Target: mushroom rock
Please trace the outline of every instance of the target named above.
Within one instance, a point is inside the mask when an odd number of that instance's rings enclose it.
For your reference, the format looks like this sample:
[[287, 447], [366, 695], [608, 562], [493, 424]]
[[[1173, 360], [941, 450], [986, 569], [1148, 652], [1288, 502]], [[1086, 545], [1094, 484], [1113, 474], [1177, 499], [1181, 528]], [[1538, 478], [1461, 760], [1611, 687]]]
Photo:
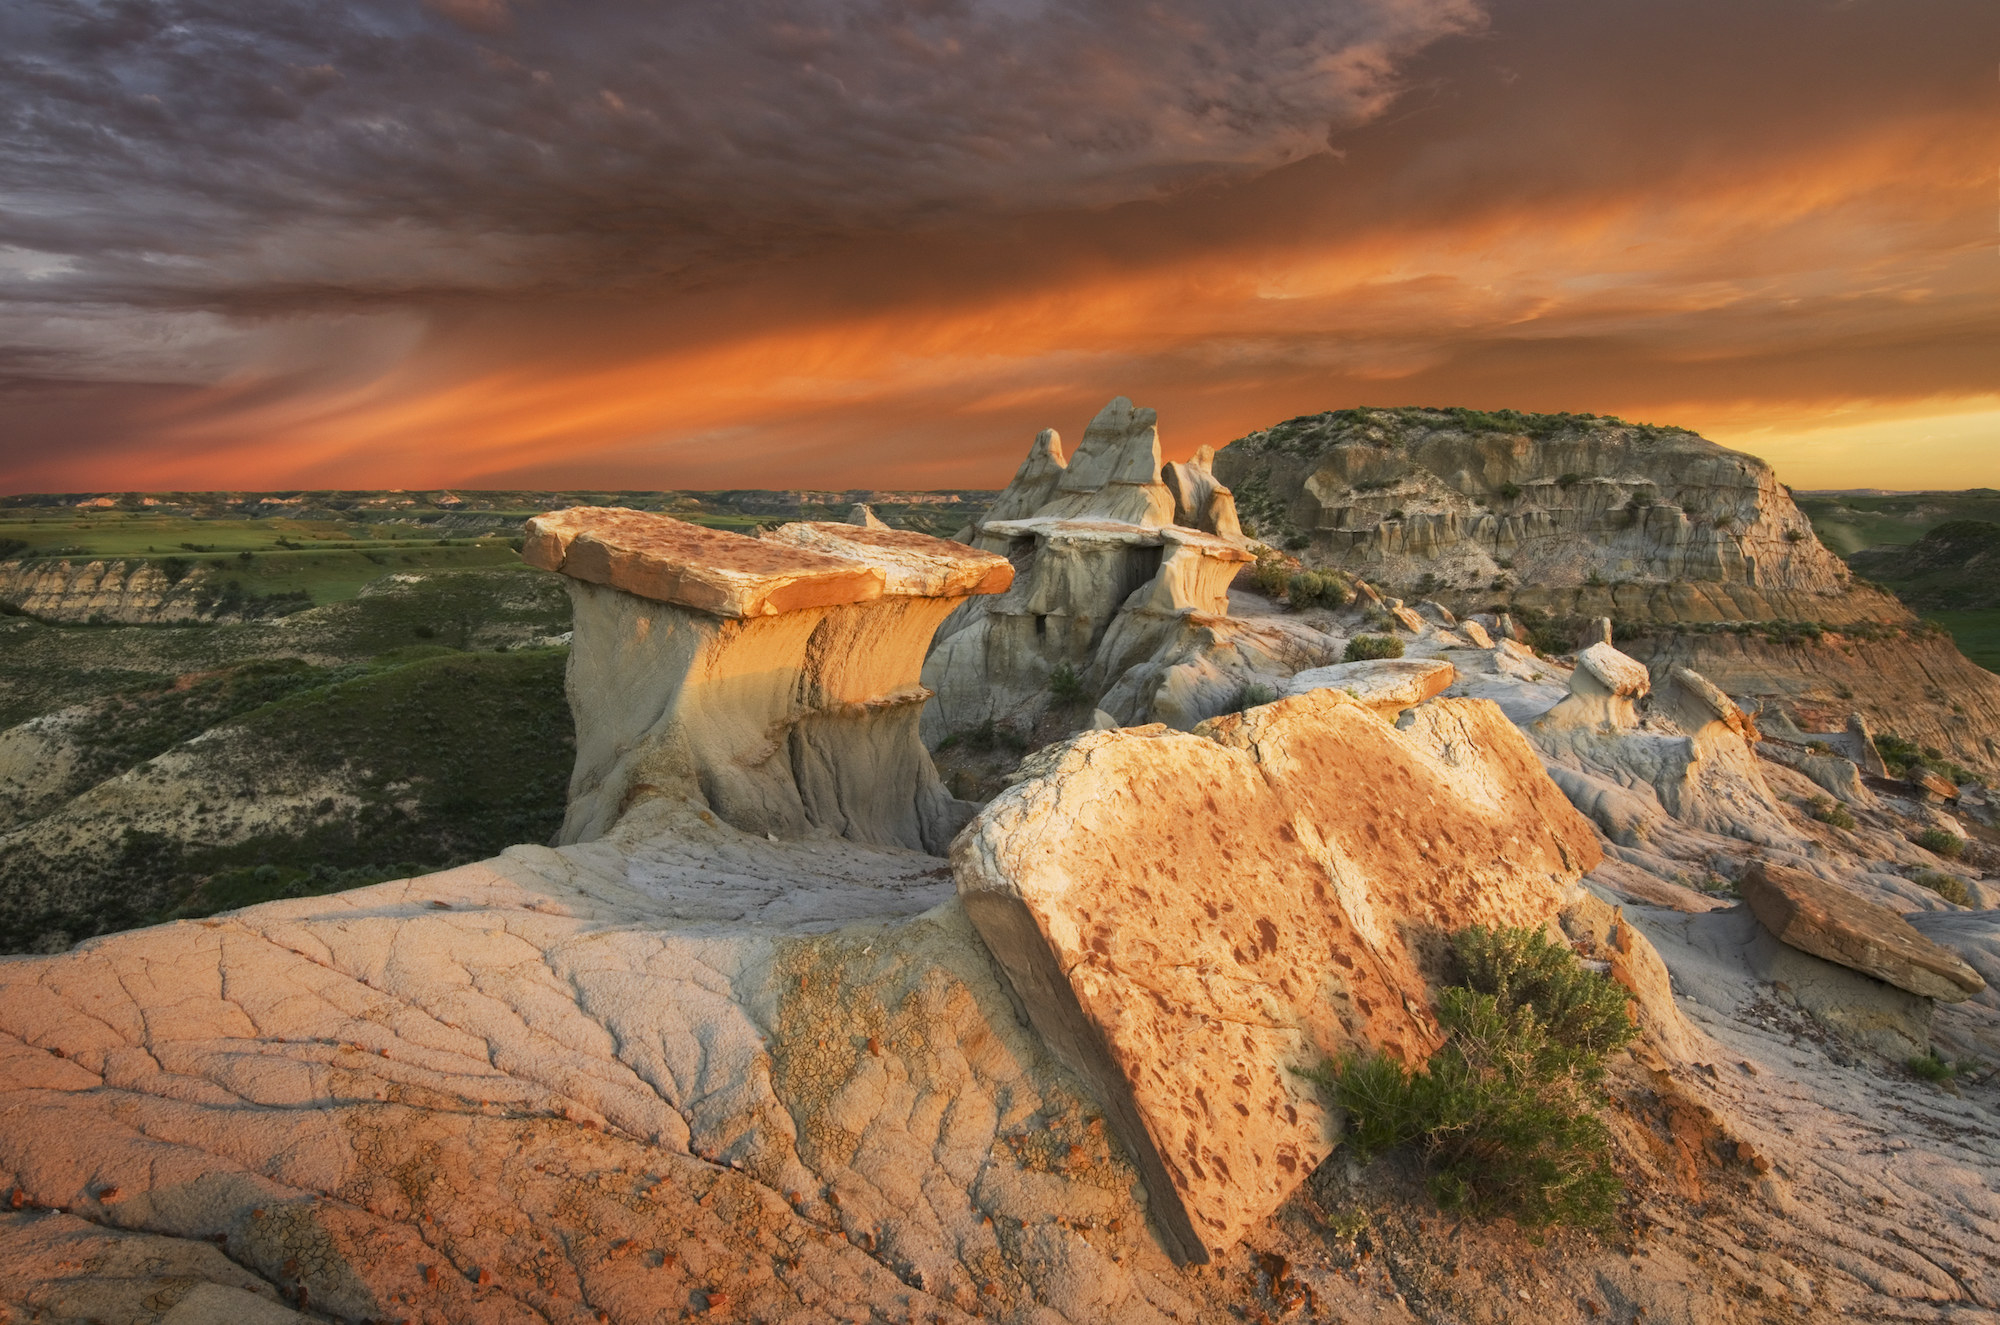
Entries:
[[[1599, 642], [1578, 653], [1568, 696], [1528, 725], [1528, 733], [1542, 751], [1558, 784], [1617, 841], [1643, 830], [1649, 801], [1666, 815], [1693, 828], [1772, 846], [1798, 845], [1742, 731], [1750, 725], [1733, 703], [1697, 674], [1677, 678], [1653, 709], [1642, 716], [1637, 702], [1652, 692], [1648, 669], [1610, 645]], [[1606, 795], [1606, 787], [1623, 788], [1624, 795]], [[1733, 709], [1739, 721], [1731, 724], [1723, 714]]]
[[1187, 463], [1168, 463], [1162, 468], [1161, 479], [1175, 498], [1174, 520], [1176, 524], [1209, 532], [1239, 544], [1244, 543], [1233, 493], [1215, 478], [1212, 467], [1214, 450], [1204, 444]]
[[1334, 1146], [1337, 1124], [1301, 1073], [1348, 1049], [1379, 1048], [1418, 1063], [1439, 1043], [1439, 1029], [1409, 992], [1422, 988], [1449, 931], [1471, 925], [1545, 925], [1601, 857], [1594, 833], [1543, 774], [1531, 748], [1496, 705], [1480, 700], [1434, 700], [1402, 731], [1343, 693], [1318, 690], [1205, 723], [1195, 735], [1154, 727], [1082, 734], [1030, 757], [1015, 785], [988, 805], [954, 844], [952, 858], [961, 901], [1048, 1045], [1090, 1084], [1145, 1181], [1157, 1228], [1179, 1260], [1204, 1263], [1272, 1212]]
[[1718, 721], [1735, 733], [1748, 745], [1753, 745], [1762, 739], [1762, 735], [1751, 720], [1731, 698], [1697, 672], [1682, 666], [1673, 666], [1669, 673], [1673, 686], [1671, 697], [1676, 713], [1686, 727], [1697, 729], [1712, 721]]
[[626, 509], [572, 508], [531, 519], [524, 559], [565, 576], [574, 603], [575, 625], [567, 682], [576, 720], [577, 758], [561, 842], [601, 838], [635, 803], [651, 797], [694, 797], [743, 831], [790, 838], [818, 829], [859, 841], [941, 851], [965, 814], [943, 787], [916, 733], [927, 691], [917, 679], [937, 624], [966, 598], [1007, 588], [1013, 568], [1001, 557], [923, 535], [842, 524], [795, 524], [759, 540]]

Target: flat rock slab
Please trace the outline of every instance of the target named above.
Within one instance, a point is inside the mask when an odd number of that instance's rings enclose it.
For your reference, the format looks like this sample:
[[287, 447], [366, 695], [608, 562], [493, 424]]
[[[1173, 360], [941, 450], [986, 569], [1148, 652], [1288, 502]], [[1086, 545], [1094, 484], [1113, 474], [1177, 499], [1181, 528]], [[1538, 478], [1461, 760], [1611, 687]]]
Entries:
[[1286, 693], [1295, 695], [1318, 689], [1344, 691], [1371, 708], [1400, 710], [1428, 701], [1452, 685], [1458, 676], [1452, 663], [1439, 659], [1379, 659], [1337, 664], [1298, 672], [1286, 684]]
[[1761, 862], [1743, 876], [1738, 886], [1752, 913], [1778, 940], [1794, 948], [1875, 977], [1904, 990], [1950, 1003], [1963, 1001], [1985, 990], [1985, 982], [1978, 972], [1951, 951], [1926, 938], [1904, 918], [1841, 887], [1796, 870]]
[[661, 514], [624, 509], [577, 507], [531, 518], [523, 556], [529, 564], [654, 600], [732, 618], [770, 616], [803, 609], [864, 602], [887, 596], [952, 597], [1003, 591], [1012, 581], [1012, 568], [1002, 557], [920, 534], [839, 524], [799, 524], [785, 527], [761, 539], [686, 523]]
[[933, 597], [951, 597], [1004, 592], [1013, 582], [1014, 568], [1005, 558], [961, 544], [916, 533], [891, 529], [878, 523], [866, 527], [850, 523], [802, 522], [785, 525], [765, 536], [762, 543], [776, 543], [875, 566], [885, 574], [884, 594]]
[[1651, 685], [1649, 672], [1643, 664], [1619, 651], [1610, 644], [1599, 642], [1581, 650], [1577, 655], [1577, 675], [1591, 678], [1614, 696], [1636, 698], [1650, 693]]
[[1447, 932], [1471, 925], [1538, 925], [1555, 914], [1578, 877], [1600, 860], [1594, 833], [1546, 776], [1528, 743], [1497, 707], [1483, 700], [1435, 700], [1403, 731], [1340, 691], [1317, 690], [1206, 723], [1193, 735], [1155, 727], [1083, 734], [1031, 757], [1017, 781], [954, 841], [952, 859], [962, 901], [1047, 1042], [1090, 1082], [1145, 1179], [1160, 1234], [1180, 1260], [1204, 1263], [1274, 1211], [1332, 1148], [1338, 1129], [1313, 1084], [1299, 1075], [1348, 1050], [1381, 1049], [1418, 1063], [1439, 1043], [1437, 1026], [1415, 996], [1439, 969]]
[[689, 524], [664, 515], [617, 508], [571, 508], [531, 518], [522, 558], [532, 565], [655, 600], [734, 618], [769, 616], [799, 609], [867, 601], [882, 596], [886, 577], [882, 569], [807, 549]]

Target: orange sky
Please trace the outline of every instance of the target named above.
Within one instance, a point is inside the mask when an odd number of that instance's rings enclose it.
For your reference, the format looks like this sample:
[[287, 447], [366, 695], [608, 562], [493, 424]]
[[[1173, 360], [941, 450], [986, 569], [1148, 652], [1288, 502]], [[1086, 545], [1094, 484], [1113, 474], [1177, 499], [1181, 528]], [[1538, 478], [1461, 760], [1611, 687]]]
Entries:
[[[1607, 2], [1397, 13], [1418, 31], [1393, 63], [1393, 94], [1356, 101], [1324, 150], [1240, 163], [1108, 204], [1067, 178], [1024, 210], [974, 196], [901, 217], [807, 216], [775, 192], [783, 226], [733, 219], [694, 256], [648, 267], [649, 231], [463, 235], [449, 245], [392, 226], [276, 254], [234, 248], [192, 289], [31, 301], [49, 329], [0, 360], [0, 489], [575, 486], [658, 487], [999, 486], [1041, 426], [1075, 434], [1102, 400], [1123, 393], [1160, 411], [1165, 448], [1176, 457], [1299, 413], [1364, 404], [1443, 404], [1600, 412], [1684, 426], [1767, 457], [1795, 487], [2000, 487], [2000, 286], [1990, 145], [1991, 13], [1974, 6], [1649, 5]], [[1053, 167], [1030, 160], [1021, 176], [1036, 187]], [[662, 220], [661, 246], [693, 233]], [[1268, 133], [1235, 152], [1277, 151]]]

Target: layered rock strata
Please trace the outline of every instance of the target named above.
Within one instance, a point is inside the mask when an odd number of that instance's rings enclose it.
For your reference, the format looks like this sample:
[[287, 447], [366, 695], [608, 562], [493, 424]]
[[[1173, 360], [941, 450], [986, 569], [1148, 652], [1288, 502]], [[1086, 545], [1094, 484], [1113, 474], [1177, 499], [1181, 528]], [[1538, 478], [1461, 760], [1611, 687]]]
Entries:
[[945, 791], [918, 737], [919, 714], [930, 695], [917, 678], [937, 624], [970, 596], [1004, 590], [1014, 574], [1004, 558], [922, 535], [843, 524], [799, 524], [757, 540], [632, 510], [575, 508], [530, 520], [525, 559], [567, 577], [576, 620], [567, 681], [577, 725], [577, 757], [562, 842], [600, 837], [639, 799], [693, 795], [743, 831], [791, 838], [816, 829], [861, 841], [941, 852], [967, 813]]
[[1256, 507], [1255, 532], [1262, 538], [1303, 537], [1314, 559], [1404, 583], [1428, 572], [1451, 586], [1483, 587], [1497, 574], [1548, 590], [1612, 580], [1745, 587], [1764, 592], [1832, 596], [1848, 588], [1848, 569], [1812, 537], [1810, 525], [1766, 463], [1681, 430], [1635, 426], [1588, 416], [1496, 416], [1462, 411], [1361, 409], [1302, 417], [1234, 441], [1216, 456], [1216, 474]]
[[187, 623], [213, 619], [217, 602], [216, 577], [209, 567], [196, 566], [171, 579], [159, 562], [41, 560], [0, 562], [0, 603], [47, 621], [81, 624], [97, 620], [133, 624]]
[[1332, 1147], [1338, 1131], [1304, 1073], [1342, 1051], [1375, 1046], [1420, 1063], [1440, 1038], [1416, 991], [1436, 969], [1446, 932], [1474, 924], [1539, 926], [1554, 917], [1576, 879], [1599, 860], [1594, 834], [1543, 775], [1531, 749], [1496, 706], [1478, 700], [1436, 701], [1402, 731], [1344, 692], [1320, 689], [1214, 721], [1192, 736], [1157, 727], [1082, 735], [1030, 758], [1020, 783], [991, 804], [953, 847], [953, 862], [963, 903], [1047, 1042], [1091, 1084], [1147, 1182], [1158, 1224], [1178, 1258], [1203, 1263], [1271, 1213]]

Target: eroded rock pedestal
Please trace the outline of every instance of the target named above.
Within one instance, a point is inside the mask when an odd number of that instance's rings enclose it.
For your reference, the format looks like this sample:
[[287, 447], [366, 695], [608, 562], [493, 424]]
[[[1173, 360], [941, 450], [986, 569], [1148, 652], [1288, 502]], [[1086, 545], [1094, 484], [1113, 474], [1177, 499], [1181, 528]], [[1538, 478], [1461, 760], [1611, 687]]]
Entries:
[[1029, 759], [1021, 782], [994, 802], [954, 845], [953, 862], [966, 908], [1049, 1044], [1091, 1084], [1146, 1179], [1158, 1224], [1178, 1258], [1203, 1263], [1269, 1214], [1331, 1149], [1337, 1131], [1312, 1083], [1299, 1076], [1345, 1050], [1379, 1047], [1418, 1063], [1439, 1043], [1421, 993], [1450, 931], [1470, 925], [1543, 925], [1599, 856], [1593, 832], [1542, 773], [1531, 748], [1495, 705], [1476, 699], [1430, 703], [1401, 731], [1345, 693], [1321, 689], [1212, 722], [1193, 735], [1156, 728], [1084, 734]]
[[936, 625], [969, 596], [1005, 590], [1014, 572], [1004, 558], [922, 535], [846, 524], [794, 524], [759, 540], [635, 511], [576, 508], [530, 520], [525, 559], [568, 577], [576, 621], [568, 678], [579, 751], [561, 841], [601, 837], [638, 799], [696, 795], [726, 821], [747, 832], [793, 838], [816, 828], [858, 841], [941, 852], [969, 810], [951, 801], [917, 735], [920, 712], [930, 693], [917, 680]]
[[1251, 557], [1238, 527], [1233, 495], [1215, 479], [1206, 447], [1186, 464], [1162, 464], [1155, 412], [1118, 397], [1092, 419], [1073, 458], [1066, 460], [1056, 432], [1042, 431], [1010, 485], [962, 539], [1008, 558], [1019, 572], [1009, 592], [969, 606], [945, 624], [923, 676], [937, 695], [924, 720], [929, 743], [992, 721], [1027, 729], [1047, 705], [1052, 677], [1066, 667], [1092, 705], [1127, 725], [1159, 721], [1183, 730], [1235, 706], [1246, 685], [1263, 684], [1275, 695], [1277, 682], [1297, 670], [1338, 661], [1336, 642], [1295, 620], [1272, 617], [1249, 622], [1230, 616], [1229, 584]]

